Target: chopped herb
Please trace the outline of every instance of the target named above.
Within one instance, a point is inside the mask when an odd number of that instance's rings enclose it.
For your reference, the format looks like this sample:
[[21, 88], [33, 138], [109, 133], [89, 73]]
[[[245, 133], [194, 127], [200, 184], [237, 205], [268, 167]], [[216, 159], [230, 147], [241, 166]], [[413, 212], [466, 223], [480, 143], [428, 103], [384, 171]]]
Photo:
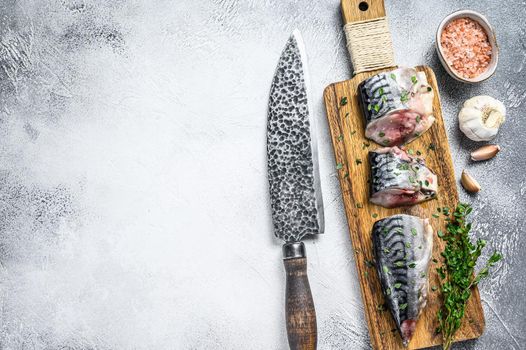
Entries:
[[401, 94], [400, 101], [404, 103], [407, 102], [408, 102], [409, 98], [409, 92], [404, 90]]
[[351, 133], [351, 136], [355, 134], [357, 132], [354, 130], [352, 131], [351, 131], [350, 135]]
[[390, 76], [393, 80], [396, 80], [396, 75], [393, 73], [391, 73]]
[[389, 273], [389, 270], [387, 266], [383, 265], [383, 267], [382, 268], [384, 273]]
[[428, 147], [428, 151], [429, 150], [435, 151], [436, 149], [436, 145], [434, 143], [430, 143]]
[[348, 111], [345, 115], [345, 118], [349, 117], [349, 113]]
[[382, 87], [378, 90], [379, 92], [379, 96], [382, 96], [384, 94], [384, 90]]
[[436, 291], [438, 288], [436, 286], [432, 286], [431, 290], [432, 288], [432, 291]]
[[438, 260], [434, 258], [431, 260], [435, 263], [438, 263]]
[[411, 228], [411, 233], [413, 236], [417, 236], [417, 232], [416, 228]]
[[421, 119], [421, 116], [418, 115], [416, 118], [416, 123], [420, 123]]
[[361, 159], [357, 159], [355, 160], [356, 164], [357, 165], [362, 164], [362, 160]]
[[408, 305], [407, 303], [402, 303], [404, 304], [400, 304], [399, 307], [400, 310], [404, 310], [406, 309]]
[[394, 285], [395, 289], [400, 289], [402, 285], [401, 283], [395, 283]]
[[416, 263], [414, 262], [410, 263], [408, 266], [411, 268], [415, 268], [416, 267]]
[[378, 216], [378, 214], [377, 213], [373, 213], [371, 216], [374, 218], [377, 218]]
[[343, 136], [341, 133], [338, 137], [338, 141], [342, 141], [343, 140]]
[[347, 171], [344, 175], [344, 179], [348, 177], [349, 177], [349, 173]]
[[418, 81], [416, 76], [411, 76], [411, 80], [413, 84], [416, 84]]
[[365, 271], [364, 274], [365, 277], [367, 278], [369, 274], [368, 271]]
[[411, 155], [414, 155], [414, 150], [413, 149], [409, 149], [407, 153]]
[[342, 97], [340, 101], [340, 105], [342, 106], [346, 105], [348, 101], [347, 97]]
[[425, 180], [424, 183], [427, 188], [430, 184], [428, 180]]
[[426, 277], [426, 273], [424, 272], [422, 272], [420, 276], [421, 278], [425, 278]]
[[381, 312], [382, 312], [386, 310], [386, 308], [385, 304], [381, 304], [377, 306], [377, 310]]
[[395, 262], [395, 266], [399, 267], [403, 267], [404, 265], [404, 263], [400, 261], [396, 261], [398, 262]]
[[418, 136], [416, 137], [420, 136], [420, 133], [418, 132], [413, 133], [416, 135], [414, 136]]
[[430, 92], [432, 91], [432, 88], [431, 87], [427, 87], [427, 91]]
[[437, 233], [438, 237], [443, 238], [444, 236], [444, 235], [443, 231], [439, 230], [438, 231]]
[[370, 260], [365, 260], [365, 263], [368, 268], [371, 268], [375, 266], [374, 262]]
[[390, 251], [390, 249], [386, 247], [386, 248], [383, 249], [384, 253], [388, 254]]
[[366, 142], [363, 142], [362, 149], [364, 149], [370, 146], [370, 143]]
[[402, 235], [404, 235], [403, 230], [401, 228], [397, 228], [395, 231], [395, 233]]
[[439, 218], [439, 215], [435, 213], [434, 213], [431, 215], [435, 218]]
[[399, 168], [397, 169], [404, 170], [409, 170], [409, 164], [406, 163], [402, 163], [397, 166]]
[[421, 151], [417, 150], [416, 153], [416, 155], [421, 156], [422, 155]]
[[384, 137], [385, 135], [385, 133], [383, 132], [379, 132], [378, 136], [379, 134], [379, 137]]
[[356, 203], [356, 208], [363, 208], [363, 207], [362, 203]]
[[389, 139], [386, 139], [381, 142], [385, 145], [389, 145], [390, 142]]
[[371, 104], [368, 104], [367, 109], [369, 111], [371, 111], [372, 107]]
[[382, 101], [385, 102], [387, 102], [387, 98], [386, 95], [383, 95], [382, 97]]
[[405, 245], [407, 248], [411, 248], [411, 243], [410, 242], [406, 242]]
[[380, 105], [377, 104], [373, 106], [373, 109], [376, 111], [374, 112], [379, 112], [380, 108]]
[[465, 220], [472, 210], [471, 205], [459, 203], [446, 227], [446, 233], [441, 238], [447, 243], [442, 253], [444, 260], [443, 265], [436, 269], [441, 281], [440, 286], [442, 294], [443, 305], [437, 314], [439, 325], [436, 332], [442, 332], [444, 341], [443, 350], [449, 350], [454, 339], [456, 331], [460, 328], [466, 307], [471, 294], [471, 289], [489, 274], [489, 269], [502, 259], [501, 253], [494, 252], [480, 271], [475, 274], [475, 267], [485, 245], [486, 241], [479, 239], [473, 243], [470, 237], [471, 224]]
[[391, 295], [391, 288], [386, 289], [386, 292], [385, 292], [387, 296]]
[[336, 167], [336, 169], [340, 170], [341, 169], [343, 168], [343, 164], [342, 163], [338, 163]]

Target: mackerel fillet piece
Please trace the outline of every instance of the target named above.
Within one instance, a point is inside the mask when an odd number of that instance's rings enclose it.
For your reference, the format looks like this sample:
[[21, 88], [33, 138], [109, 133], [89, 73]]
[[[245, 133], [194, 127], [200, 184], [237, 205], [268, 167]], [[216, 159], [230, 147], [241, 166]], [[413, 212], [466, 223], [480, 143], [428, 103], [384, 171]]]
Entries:
[[379, 276], [384, 296], [401, 335], [404, 346], [408, 344], [414, 333], [419, 316], [426, 305], [429, 286], [428, 273], [429, 262], [431, 258], [433, 241], [433, 230], [428, 219], [423, 219], [411, 215], [399, 214], [377, 221], [373, 226], [373, 246]]
[[437, 176], [425, 166], [425, 162], [421, 158], [409, 156], [405, 151], [395, 146], [382, 148], [369, 152], [369, 161], [371, 169], [370, 194], [370, 201], [375, 204], [388, 208], [392, 208], [407, 205], [413, 205], [436, 197], [437, 189]]
[[434, 93], [432, 87], [428, 84], [425, 72], [418, 72], [413, 68], [400, 68], [395, 70], [378, 74], [363, 81], [358, 88], [366, 127], [365, 136], [379, 144], [386, 146], [401, 145], [409, 142], [418, 137], [428, 130], [434, 122], [433, 109], [433, 103]]

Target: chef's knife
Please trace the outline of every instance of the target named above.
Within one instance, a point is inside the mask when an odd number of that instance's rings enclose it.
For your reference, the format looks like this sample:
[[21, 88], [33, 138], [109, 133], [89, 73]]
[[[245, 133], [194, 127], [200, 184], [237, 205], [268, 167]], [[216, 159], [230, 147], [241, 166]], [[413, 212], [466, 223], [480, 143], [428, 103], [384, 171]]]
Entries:
[[284, 240], [283, 256], [286, 273], [286, 322], [289, 345], [292, 350], [305, 350], [316, 349], [317, 337], [316, 314], [307, 275], [305, 247], [301, 239], [307, 235], [323, 233], [324, 227], [323, 207], [319, 175], [315, 125], [309, 106], [307, 93], [308, 77], [304, 46], [300, 32], [296, 29], [289, 39], [281, 55], [271, 87], [269, 102], [267, 136], [268, 176], [274, 230], [275, 236]]

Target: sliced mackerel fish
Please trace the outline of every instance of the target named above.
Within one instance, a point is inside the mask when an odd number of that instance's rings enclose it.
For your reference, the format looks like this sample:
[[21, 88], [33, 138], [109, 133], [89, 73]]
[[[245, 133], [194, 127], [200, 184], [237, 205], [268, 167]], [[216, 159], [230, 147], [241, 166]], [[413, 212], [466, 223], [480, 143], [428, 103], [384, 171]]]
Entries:
[[365, 119], [365, 137], [385, 146], [401, 145], [410, 142], [424, 133], [431, 127], [435, 120], [433, 114], [433, 107], [434, 91], [428, 83], [425, 72], [418, 72], [413, 68], [400, 68], [395, 70], [378, 74], [367, 79], [360, 83], [358, 90]]
[[385, 147], [369, 152], [369, 161], [371, 169], [370, 192], [370, 201], [375, 204], [388, 208], [392, 208], [407, 205], [413, 205], [436, 197], [437, 191], [437, 176], [425, 166], [424, 160], [420, 158], [410, 156], [403, 150], [395, 146], [393, 147]]
[[429, 287], [428, 270], [432, 252], [433, 238], [433, 229], [429, 223], [429, 219], [423, 219], [411, 215], [399, 214], [377, 221], [373, 226], [373, 247], [379, 276], [384, 297], [399, 331], [401, 335], [404, 346], [408, 344], [414, 334], [419, 316], [426, 305]]

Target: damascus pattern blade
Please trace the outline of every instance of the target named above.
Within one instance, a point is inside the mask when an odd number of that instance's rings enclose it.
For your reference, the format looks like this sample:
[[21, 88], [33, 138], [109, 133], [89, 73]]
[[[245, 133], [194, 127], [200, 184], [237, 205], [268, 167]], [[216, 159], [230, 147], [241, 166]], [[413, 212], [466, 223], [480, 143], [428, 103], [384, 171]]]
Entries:
[[294, 31], [287, 43], [281, 55], [271, 87], [269, 102], [267, 136], [268, 176], [274, 231], [276, 236], [288, 242], [301, 240], [307, 234], [323, 233], [324, 227], [323, 207], [319, 176], [317, 148], [315, 136], [315, 124], [311, 117], [307, 93], [308, 77], [302, 37], [298, 31]]

